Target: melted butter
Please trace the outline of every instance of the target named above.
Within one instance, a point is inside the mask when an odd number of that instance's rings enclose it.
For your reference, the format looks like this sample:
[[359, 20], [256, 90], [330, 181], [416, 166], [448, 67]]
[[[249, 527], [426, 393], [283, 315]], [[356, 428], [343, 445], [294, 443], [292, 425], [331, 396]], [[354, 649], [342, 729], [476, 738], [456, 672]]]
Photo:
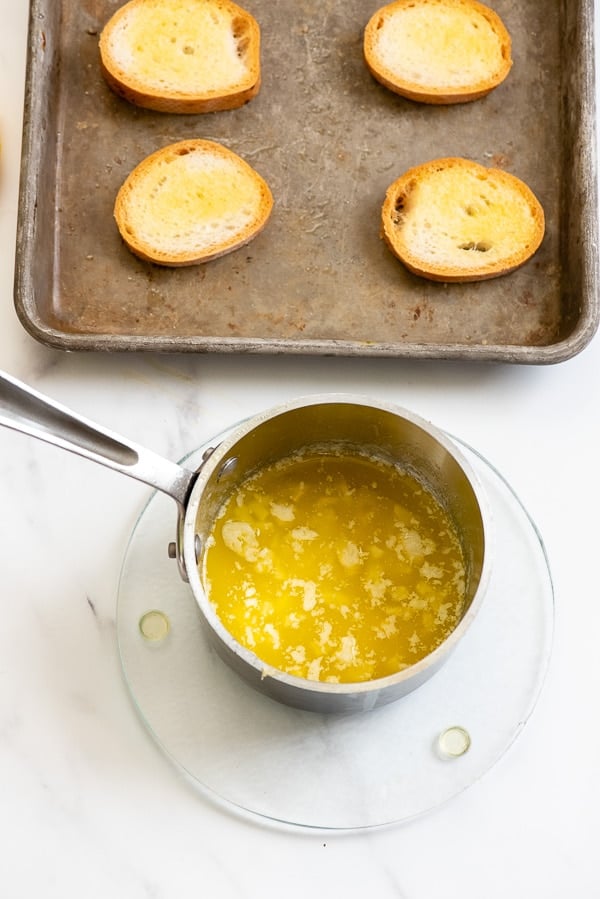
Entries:
[[202, 575], [207, 593], [220, 619], [237, 641], [255, 653], [265, 664], [303, 678], [331, 682], [360, 682], [393, 674], [418, 661], [438, 646], [458, 624], [464, 606], [465, 564], [458, 536], [446, 512], [416, 478], [387, 463], [365, 456], [317, 454], [291, 458], [260, 470], [238, 488], [223, 506], [207, 543]]

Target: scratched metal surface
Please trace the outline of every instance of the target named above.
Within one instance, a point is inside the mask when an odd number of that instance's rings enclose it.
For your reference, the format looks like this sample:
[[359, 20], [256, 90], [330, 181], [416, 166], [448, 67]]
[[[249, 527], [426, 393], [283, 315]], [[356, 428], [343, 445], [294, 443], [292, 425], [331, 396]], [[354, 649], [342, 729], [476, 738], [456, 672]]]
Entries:
[[[245, 5], [261, 23], [263, 83], [258, 97], [239, 110], [193, 116], [166, 115], [137, 109], [112, 94], [101, 78], [98, 62], [98, 34], [121, 0], [32, 0], [15, 289], [15, 306], [25, 328], [43, 343], [69, 350], [302, 353], [472, 359], [532, 363], [556, 363], [577, 354], [592, 338], [598, 323], [592, 0], [548, 4], [545, 0], [497, 0], [492, 4], [512, 34], [514, 66], [506, 82], [481, 101], [452, 107], [426, 107], [395, 96], [370, 78], [362, 60], [362, 31], [379, 0], [280, 0], [249, 0]], [[505, 277], [475, 284], [437, 285], [409, 274], [379, 238], [379, 213], [386, 188], [406, 167], [448, 154], [464, 156], [508, 170], [528, 182], [544, 206], [548, 229], [541, 249], [523, 268]], [[138, 261], [122, 244], [111, 214], [116, 193], [127, 174], [142, 158], [162, 145], [191, 136], [218, 140], [243, 156], [268, 180], [276, 200], [267, 228], [247, 247], [205, 265], [173, 270]]]

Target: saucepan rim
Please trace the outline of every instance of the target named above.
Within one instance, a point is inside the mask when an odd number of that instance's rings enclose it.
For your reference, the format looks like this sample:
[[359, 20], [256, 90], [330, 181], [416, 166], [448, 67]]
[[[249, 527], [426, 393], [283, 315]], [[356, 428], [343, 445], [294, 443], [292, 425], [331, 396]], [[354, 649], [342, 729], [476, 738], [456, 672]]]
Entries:
[[[468, 460], [457, 446], [444, 432], [422, 417], [401, 406], [376, 400], [366, 396], [342, 393], [325, 393], [305, 396], [269, 408], [247, 419], [233, 429], [214, 450], [200, 469], [187, 505], [182, 536], [183, 555], [191, 589], [203, 617], [218, 639], [244, 663], [254, 670], [263, 681], [269, 678], [297, 691], [335, 696], [343, 696], [381, 691], [412, 680], [423, 680], [429, 669], [435, 670], [462, 638], [475, 619], [487, 590], [491, 568], [491, 519], [487, 497], [478, 477]], [[454, 460], [463, 474], [472, 492], [481, 517], [482, 543], [482, 566], [476, 589], [468, 608], [456, 627], [437, 648], [420, 660], [394, 674], [365, 681], [335, 683], [311, 680], [293, 675], [265, 663], [260, 657], [237, 641], [221, 621], [206, 593], [196, 561], [196, 517], [207, 482], [218, 466], [222, 465], [239, 441], [268, 421], [296, 409], [326, 404], [343, 404], [363, 406], [390, 413], [421, 429], [438, 443]]]

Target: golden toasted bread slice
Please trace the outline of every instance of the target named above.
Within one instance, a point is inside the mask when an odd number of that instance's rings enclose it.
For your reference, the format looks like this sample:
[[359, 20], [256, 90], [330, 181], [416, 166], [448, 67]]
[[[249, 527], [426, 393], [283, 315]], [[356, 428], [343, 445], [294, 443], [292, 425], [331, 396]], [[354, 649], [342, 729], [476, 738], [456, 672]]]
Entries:
[[510, 35], [496, 12], [475, 0], [396, 0], [377, 11], [367, 24], [364, 34], [364, 55], [367, 66], [374, 77], [389, 89], [409, 99], [431, 104], [450, 104], [472, 101], [488, 93], [505, 79], [512, 66]]
[[518, 178], [504, 171], [486, 167], [462, 158], [445, 158], [431, 161], [410, 169], [389, 186], [382, 209], [382, 234], [391, 249], [411, 272], [434, 281], [451, 282], [484, 280], [506, 274], [520, 266], [534, 254], [542, 242], [545, 226], [542, 206], [528, 186]]
[[102, 72], [110, 87], [118, 94], [136, 105], [158, 111], [174, 113], [202, 113], [239, 107], [256, 95], [260, 86], [260, 31], [257, 22], [248, 12], [229, 0], [131, 0], [117, 10], [102, 31], [99, 46]]
[[215, 142], [197, 139], [189, 139], [165, 147], [147, 157], [130, 174], [119, 191], [115, 203], [114, 214], [121, 236], [131, 251], [140, 258], [166, 266], [183, 266], [206, 262], [230, 252], [248, 243], [263, 229], [271, 213], [273, 202], [269, 187], [260, 175], [234, 152]]

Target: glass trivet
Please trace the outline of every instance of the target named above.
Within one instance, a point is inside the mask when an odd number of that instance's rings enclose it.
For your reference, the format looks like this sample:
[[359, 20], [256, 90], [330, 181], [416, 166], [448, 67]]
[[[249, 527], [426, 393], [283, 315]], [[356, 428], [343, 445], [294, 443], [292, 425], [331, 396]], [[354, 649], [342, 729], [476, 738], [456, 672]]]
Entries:
[[[453, 438], [475, 469], [487, 493], [492, 513], [494, 536], [492, 577], [476, 620], [442, 668], [417, 691], [385, 707], [357, 715], [329, 716], [289, 708], [254, 691], [226, 666], [209, 644], [190, 587], [180, 580], [175, 562], [168, 558], [167, 549], [175, 534], [175, 503], [160, 493], [153, 494], [139, 517], [126, 550], [118, 592], [117, 633], [124, 674], [138, 712], [155, 741], [194, 784], [230, 806], [267, 819], [305, 827], [333, 829], [367, 828], [407, 820], [442, 804], [474, 783], [500, 759], [524, 727], [540, 694], [551, 651], [554, 615], [552, 580], [540, 535], [515, 493], [499, 473], [474, 450]], [[203, 451], [225, 437], [229, 431], [208, 441], [186, 458], [185, 465], [199, 466]]]

